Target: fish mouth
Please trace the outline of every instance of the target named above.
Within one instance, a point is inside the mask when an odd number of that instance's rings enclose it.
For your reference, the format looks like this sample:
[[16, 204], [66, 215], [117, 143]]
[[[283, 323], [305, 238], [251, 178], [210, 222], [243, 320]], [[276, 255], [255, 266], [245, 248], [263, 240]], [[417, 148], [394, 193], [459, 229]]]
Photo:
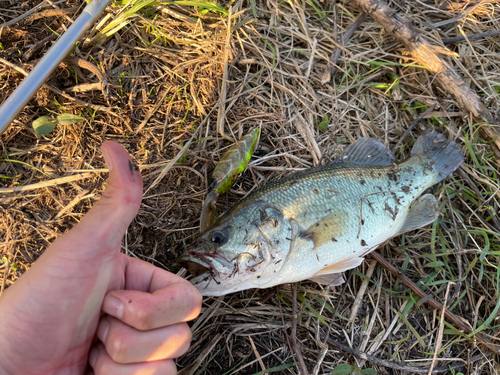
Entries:
[[184, 253], [178, 260], [181, 264], [185, 265], [188, 271], [194, 278], [189, 281], [194, 285], [202, 284], [207, 281], [213, 280], [218, 284], [220, 279], [227, 277], [227, 275], [232, 273], [234, 269], [234, 265], [228, 258], [221, 254], [216, 252], [214, 253], [208, 253], [201, 251], [192, 250]]

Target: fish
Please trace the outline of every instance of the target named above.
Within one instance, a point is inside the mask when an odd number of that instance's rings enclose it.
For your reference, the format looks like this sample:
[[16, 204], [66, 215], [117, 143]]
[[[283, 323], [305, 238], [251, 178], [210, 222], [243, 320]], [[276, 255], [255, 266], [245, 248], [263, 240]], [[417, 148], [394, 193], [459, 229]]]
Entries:
[[427, 189], [443, 180], [459, 167], [465, 157], [459, 146], [434, 129], [426, 129], [414, 143], [410, 157], [398, 163], [384, 144], [373, 138], [361, 138], [347, 148], [330, 164], [308, 169], [270, 183], [245, 198], [226, 212], [197, 238], [179, 258], [193, 276], [190, 282], [205, 296], [218, 296], [253, 288], [267, 288], [282, 284], [310, 280], [326, 285], [336, 286], [345, 282], [342, 273], [361, 264], [365, 256], [390, 239], [403, 233], [421, 228], [435, 221], [439, 214], [438, 203], [433, 194], [423, 194]]

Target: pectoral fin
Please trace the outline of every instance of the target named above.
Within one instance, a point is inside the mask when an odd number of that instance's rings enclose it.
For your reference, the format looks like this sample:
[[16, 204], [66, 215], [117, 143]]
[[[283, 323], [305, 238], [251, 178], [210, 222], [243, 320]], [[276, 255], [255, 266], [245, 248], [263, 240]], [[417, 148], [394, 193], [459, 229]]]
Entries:
[[341, 285], [344, 281], [341, 273], [350, 269], [356, 268], [362, 263], [364, 259], [359, 257], [352, 257], [331, 265], [322, 269], [313, 276], [311, 280], [319, 283], [334, 286]]
[[398, 234], [401, 234], [413, 230], [420, 228], [431, 223], [435, 221], [439, 214], [438, 208], [438, 204], [435, 197], [427, 193], [415, 201], [410, 209], [403, 225]]
[[357, 267], [362, 263], [364, 259], [359, 257], [355, 257], [351, 258], [348, 258], [340, 262], [331, 265], [322, 269], [313, 276], [318, 276], [327, 274], [338, 273], [346, 271]]
[[347, 214], [344, 212], [335, 212], [325, 217], [304, 231], [299, 234], [300, 237], [312, 240], [314, 244], [314, 248], [317, 248], [329, 242], [336, 242], [338, 237], [342, 236], [345, 232], [345, 228], [347, 221]]

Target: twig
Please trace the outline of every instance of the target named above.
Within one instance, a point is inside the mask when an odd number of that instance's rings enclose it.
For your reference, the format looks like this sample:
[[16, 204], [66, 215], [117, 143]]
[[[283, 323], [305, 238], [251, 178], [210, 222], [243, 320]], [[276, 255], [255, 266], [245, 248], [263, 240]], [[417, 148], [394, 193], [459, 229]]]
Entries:
[[222, 337], [222, 333], [218, 333], [211, 341], [202, 351], [198, 356], [194, 362], [190, 365], [184, 368], [178, 372], [178, 375], [191, 375], [195, 373], [200, 367], [204, 359], [211, 353], [213, 349]]
[[474, 5], [468, 9], [464, 10], [456, 17], [452, 19], [448, 19], [443, 21], [431, 24], [426, 22], [425, 25], [431, 28], [437, 29], [437, 28], [457, 22], [464, 19], [476, 9], [480, 6], [486, 3], [490, 3], [492, 1], [482, 0], [477, 2]]
[[384, 0], [354, 0], [354, 4], [382, 25], [387, 32], [391, 34], [402, 44], [407, 48], [412, 56], [432, 73], [445, 91], [454, 97], [457, 103], [466, 113], [470, 113], [475, 119], [491, 125], [479, 125], [479, 131], [481, 135], [490, 145], [496, 156], [500, 158], [500, 136], [494, 127], [495, 121], [491, 114], [481, 101], [478, 95], [467, 86], [452, 66], [439, 55], [450, 52], [442, 48], [432, 45], [419, 34], [412, 25], [410, 20], [402, 17], [392, 9], [388, 5]]
[[[377, 252], [375, 251], [370, 254], [374, 258], [383, 266], [387, 269], [395, 276], [398, 278], [416, 294], [421, 298], [425, 298], [425, 302], [427, 303], [437, 310], [443, 309], [443, 305], [425, 293], [403, 273], [396, 268]], [[474, 332], [471, 325], [465, 320], [446, 309], [445, 310], [445, 317], [460, 329], [468, 333]], [[484, 335], [481, 333], [477, 333], [474, 337], [495, 353], [500, 355], [500, 348], [492, 342]]]
[[[406, 371], [410, 374], [421, 373], [425, 374], [429, 373], [429, 368], [408, 366], [385, 360], [373, 356], [356, 349], [350, 347], [328, 337], [327, 342], [344, 352], [355, 356], [366, 361], [388, 368], [402, 371]], [[432, 374], [447, 372], [447, 371], [460, 368], [467, 365], [464, 363], [455, 363], [455, 364], [439, 367], [437, 367], [432, 370]], [[484, 353], [473, 357], [470, 360], [472, 363], [485, 357]], [[312, 327], [308, 327], [308, 331], [314, 332]]]
[[88, 198], [92, 197], [95, 195], [93, 194], [85, 195], [90, 191], [86, 190], [82, 190], [74, 199], [61, 210], [53, 217], [53, 220], [60, 218], [63, 214], [70, 210], [82, 200]]
[[165, 88], [160, 94], [160, 98], [156, 103], [154, 107], [149, 111], [143, 120], [136, 129], [133, 135], [137, 135], [143, 128], [148, 122], [152, 116], [156, 113], [163, 103], [169, 90], [169, 88]]
[[322, 342], [317, 342], [318, 346], [320, 346], [321, 350], [317, 360], [316, 363], [316, 364], [313, 370], [313, 375], [318, 375], [320, 370], [321, 370], [321, 366], [328, 351], [328, 345], [323, 344]]
[[[112, 115], [116, 117], [120, 117], [120, 115], [113, 112], [110, 108], [98, 105], [91, 104], [81, 100], [73, 97], [67, 94], [55, 87], [51, 85], [44, 83], [43, 87], [47, 88], [54, 93], [62, 96], [74, 102], [83, 106], [89, 107], [95, 110], [101, 110]], [[8, 66], [14, 70], [26, 76], [29, 74], [29, 73], [20, 67], [0, 57], [0, 62]]]
[[351, 99], [346, 105], [344, 109], [333, 124], [328, 138], [326, 143], [324, 147], [319, 160], [318, 165], [321, 165], [324, 154], [326, 150], [328, 150], [330, 145], [332, 141], [332, 137], [338, 123], [350, 109], [351, 104], [357, 99], [365, 84], [381, 76], [386, 74], [387, 70], [385, 69], [380, 69], [379, 72], [367, 77], [358, 83], [354, 82], [347, 91], [353, 86], [356, 85], [358, 86], [358, 89], [354, 95]]
[[218, 131], [222, 138], [227, 139], [225, 140], [233, 141], [229, 136], [225, 134], [224, 130], [225, 108], [225, 104], [227, 92], [228, 68], [228, 64], [230, 48], [231, 34], [232, 11], [232, 7], [229, 5], [229, 11], [227, 19], [227, 31], [225, 47], [224, 56], [224, 66], [223, 71], [222, 84], [220, 96], [218, 116], [217, 121], [217, 127]]
[[58, 9], [49, 9], [44, 11], [38, 12], [35, 13], [18, 22], [20, 26], [24, 25], [25, 24], [39, 19], [48, 17], [65, 16], [71, 13], [73, 13], [77, 11], [80, 7], [70, 7], [72, 8]]
[[298, 131], [302, 137], [305, 141], [310, 154], [313, 156], [314, 166], [319, 166], [321, 154], [319, 147], [314, 137], [313, 130], [310, 128], [313, 126], [312, 122], [305, 120], [301, 113], [297, 112], [295, 117], [290, 120], [295, 123]]
[[210, 117], [211, 113], [219, 106], [215, 105], [205, 118], [200, 124], [189, 140], [184, 146], [178, 153], [175, 158], [171, 160], [167, 166], [162, 170], [160, 174], [153, 182], [144, 192], [143, 196], [145, 196], [147, 192], [155, 187], [163, 178], [173, 167], [176, 162], [181, 158], [195, 139], [199, 132], [203, 127]]
[[98, 67], [88, 61], [78, 57], [74, 56], [70, 57], [66, 57], [63, 61], [65, 63], [69, 65], [75, 65], [87, 70], [93, 73], [98, 79], [102, 83], [106, 81], [104, 74], [100, 71]]
[[434, 109], [437, 105], [437, 103], [433, 103], [426, 111], [417, 117], [399, 140], [392, 150], [392, 153], [395, 154], [398, 148], [403, 142], [405, 139], [411, 132], [416, 125], [428, 114], [434, 110]]
[[63, 33], [64, 29], [65, 28], [61, 27], [54, 32], [50, 34], [45, 38], [37, 42], [30, 47], [28, 51], [26, 51], [23, 55], [23, 57], [25, 61], [29, 61], [33, 55], [43, 48], [45, 47], [46, 43], [56, 39], [57, 38], [59, 34]]
[[470, 173], [470, 169], [464, 169], [462, 166], [457, 169], [457, 171], [459, 174], [468, 184], [474, 191], [476, 195], [481, 201], [483, 206], [485, 207], [488, 213], [491, 217], [493, 221], [492, 225], [484, 220], [486, 224], [489, 224], [492, 229], [500, 232], [500, 221], [497, 216], [496, 212], [492, 209], [488, 208], [488, 206], [484, 206], [485, 205], [485, 201], [482, 194], [476, 185], [469, 176], [466, 172], [469, 171]]
[[446, 307], [448, 298], [450, 285], [450, 281], [447, 285], [447, 287], [445, 295], [445, 299], [442, 310], [441, 309], [440, 323], [437, 337], [435, 342], [433, 359], [432, 360], [428, 375], [432, 374], [432, 371], [434, 367], [438, 352], [440, 351], [442, 343], [442, 339], [444, 327], [444, 315], [446, 311]]
[[369, 280], [373, 274], [375, 267], [378, 263], [376, 261], [372, 261], [369, 266], [365, 276], [367, 277], [367, 279], [363, 279], [363, 281], [359, 289], [354, 302], [352, 306], [351, 313], [349, 317], [349, 319], [353, 324], [355, 319], [359, 308], [361, 306], [361, 302], [367, 287], [369, 283]]
[[10, 258], [5, 265], [5, 270], [4, 275], [0, 288], [0, 296], [2, 295], [5, 289], [6, 284], [6, 280], [9, 274], [11, 267], [11, 265]]
[[335, 65], [340, 56], [342, 49], [357, 29], [364, 21], [366, 17], [366, 13], [362, 12], [356, 19], [354, 22], [349, 28], [343, 35], [340, 41], [341, 48], [335, 48], [330, 57], [329, 65], [331, 78], [332, 76], [335, 68], [334, 64]]
[[292, 290], [292, 330], [290, 338], [290, 343], [292, 347], [296, 354], [299, 363], [301, 368], [302, 374], [300, 375], [309, 375], [307, 367], [302, 356], [300, 348], [297, 344], [296, 340], [297, 324], [297, 283], [293, 283], [295, 284], [291, 284]]
[[[468, 41], [469, 40], [473, 40], [480, 39], [492, 36], [500, 35], [500, 30], [494, 30], [488, 32], [480, 33], [467, 36]], [[462, 36], [458, 37], [456, 37], [444, 39], [442, 39], [442, 43], [445, 44], [451, 44], [461, 42], [466, 40], [466, 38]]]
[[16, 192], [20, 192], [33, 190], [50, 187], [77, 181], [83, 179], [89, 178], [95, 175], [92, 173], [84, 173], [55, 179], [47, 181], [44, 181], [29, 185], [23, 186], [17, 186], [10, 188], [0, 188], [0, 194], [4, 194]]
[[[458, 252], [454, 248], [454, 252], [457, 260], [458, 272], [458, 280], [455, 284], [455, 292], [452, 300], [459, 298], [460, 291], [462, 280], [462, 262], [461, 253], [463, 250], [463, 246], [461, 238], [459, 234], [457, 223], [455, 217], [455, 213], [452, 207], [451, 201], [448, 192], [446, 191], [449, 212], [451, 217], [453, 221], [455, 231], [456, 241], [456, 247], [458, 247]], [[454, 239], [450, 234], [450, 238]]]
[[247, 336], [249, 340], [255, 355], [260, 365], [263, 372], [266, 372], [267, 369], [266, 368], [258, 351], [251, 336]]
[[[18, 17], [2, 24], [0, 27], [9, 27], [16, 24], [17, 23], [30, 16], [34, 13], [39, 9], [47, 5], [45, 1], [44, 1], [39, 4], [30, 10]], [[66, 2], [66, 0], [61, 0], [56, 3], [53, 4], [58, 4]]]
[[85, 90], [90, 92], [89, 88], [91, 85], [102, 91], [103, 96], [108, 96], [108, 85], [107, 80], [104, 74], [100, 71], [98, 67], [88, 61], [78, 57], [66, 57], [63, 61], [64, 63], [78, 66], [89, 71], [95, 75], [99, 81], [99, 83], [87, 84], [78, 85], [71, 88], [71, 90], [76, 92]]

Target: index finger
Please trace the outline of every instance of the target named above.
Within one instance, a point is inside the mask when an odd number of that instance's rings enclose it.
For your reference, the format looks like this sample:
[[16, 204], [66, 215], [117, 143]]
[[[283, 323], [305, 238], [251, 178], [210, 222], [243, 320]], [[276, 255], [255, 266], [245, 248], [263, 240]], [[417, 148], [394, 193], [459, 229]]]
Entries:
[[125, 274], [125, 290], [116, 290], [108, 292], [103, 301], [102, 310], [108, 314], [139, 330], [149, 330], [191, 320], [197, 317], [201, 311], [202, 296], [195, 287], [185, 280], [167, 271], [156, 267], [146, 262], [129, 258]]

